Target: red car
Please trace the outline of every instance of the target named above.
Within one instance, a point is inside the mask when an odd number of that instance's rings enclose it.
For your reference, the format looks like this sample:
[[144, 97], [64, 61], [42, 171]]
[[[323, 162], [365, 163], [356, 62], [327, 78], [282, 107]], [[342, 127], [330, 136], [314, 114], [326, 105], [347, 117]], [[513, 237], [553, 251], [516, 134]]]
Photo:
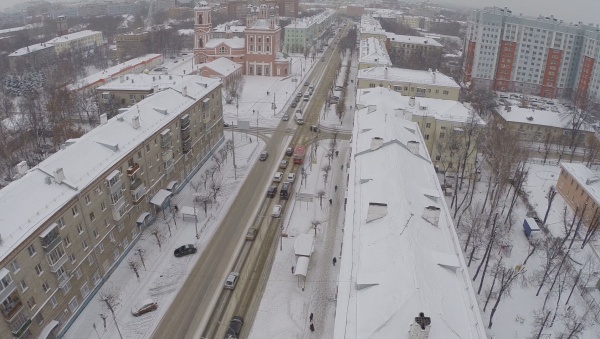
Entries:
[[149, 298], [140, 302], [133, 307], [131, 311], [132, 315], [136, 317], [156, 310], [158, 306], [156, 302]]

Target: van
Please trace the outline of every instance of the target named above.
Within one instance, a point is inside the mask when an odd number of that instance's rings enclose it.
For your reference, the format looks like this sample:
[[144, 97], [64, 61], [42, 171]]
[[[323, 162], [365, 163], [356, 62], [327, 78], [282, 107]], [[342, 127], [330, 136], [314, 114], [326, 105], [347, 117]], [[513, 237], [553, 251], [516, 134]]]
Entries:
[[303, 101], [308, 101], [309, 99], [310, 94], [309, 96], [309, 94], [305, 94], [303, 98]]
[[303, 125], [304, 121], [302, 115], [303, 114], [297, 113], [295, 115], [295, 120], [298, 125]]
[[288, 200], [290, 188], [291, 187], [291, 183], [287, 182], [285, 182], [282, 186], [281, 190], [280, 191], [280, 199]]

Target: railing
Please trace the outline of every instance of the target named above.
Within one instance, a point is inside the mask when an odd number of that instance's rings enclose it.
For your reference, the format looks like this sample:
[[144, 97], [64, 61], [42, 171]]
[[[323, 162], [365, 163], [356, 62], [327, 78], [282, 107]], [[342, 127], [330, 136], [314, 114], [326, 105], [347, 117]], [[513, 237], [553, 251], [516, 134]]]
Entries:
[[67, 256], [65, 252], [54, 264], [51, 264], [49, 260], [48, 263], [49, 261], [50, 270], [54, 273], [55, 273], [65, 264], [67, 260]]
[[161, 139], [161, 147], [164, 148], [170, 146], [171, 139], [172, 135], [172, 133], [168, 133], [170, 134], [163, 135]]
[[50, 237], [50, 235], [49, 235], [45, 238], [42, 239], [42, 248], [43, 248], [45, 252], [50, 252], [61, 242], [61, 238], [57, 233], [57, 235]]
[[1, 311], [3, 315], [6, 320], [10, 321], [19, 310], [22, 306], [22, 301], [18, 298], [16, 298], [16, 300], [12, 302], [6, 307], [3, 306]]
[[134, 191], [135, 190], [144, 182], [141, 179], [137, 178], [131, 182], [130, 186], [130, 190]]
[[134, 165], [129, 167], [127, 170], [127, 175], [129, 176], [133, 176], [140, 168], [139, 164], [138, 163], [134, 163]]

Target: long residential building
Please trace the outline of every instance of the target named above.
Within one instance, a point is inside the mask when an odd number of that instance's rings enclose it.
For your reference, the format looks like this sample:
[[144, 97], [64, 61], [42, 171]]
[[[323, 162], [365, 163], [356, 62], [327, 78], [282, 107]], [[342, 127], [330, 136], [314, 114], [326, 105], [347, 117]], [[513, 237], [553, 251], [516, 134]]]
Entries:
[[567, 23], [557, 19], [553, 16], [532, 18], [513, 14], [509, 9], [493, 7], [471, 12], [465, 43], [465, 67], [464, 82], [478, 87], [500, 91], [509, 91], [537, 95], [548, 98], [566, 97], [571, 98], [580, 106], [585, 104], [586, 100], [600, 101], [600, 68], [598, 64], [600, 60], [600, 31], [597, 26], [581, 23]]
[[98, 31], [86, 30], [57, 37], [48, 41], [47, 44], [54, 45], [56, 54], [59, 54], [67, 52], [79, 52], [92, 50], [104, 44], [102, 32]]
[[348, 190], [346, 195], [345, 218], [336, 300], [334, 339], [442, 338], [447, 339], [485, 339], [486, 332], [454, 225], [421, 133], [416, 123], [405, 119], [397, 111], [397, 105], [388, 95], [400, 95], [388, 89], [363, 90], [362, 99], [365, 106], [356, 110], [348, 172]]
[[358, 69], [370, 68], [371, 67], [382, 66], [391, 67], [392, 63], [385, 46], [383, 42], [375, 37], [371, 37], [360, 41], [359, 49], [358, 64]]
[[357, 89], [381, 87], [388, 88], [401, 93], [406, 96], [423, 97], [450, 100], [459, 100], [460, 86], [451, 78], [440, 72], [430, 70], [425, 71], [383, 66], [359, 69], [357, 77]]
[[284, 51], [291, 53], [304, 53], [308, 51], [313, 47], [316, 47], [317, 41], [323, 34], [334, 22], [336, 18], [336, 12], [332, 9], [326, 9], [326, 10], [314, 16], [297, 19], [293, 19], [291, 23], [284, 28]]
[[17, 167], [22, 177], [0, 190], [0, 236], [0, 299], [2, 315], [0, 330], [3, 338], [53, 338], [62, 336], [101, 285], [136, 242], [141, 232], [153, 222], [157, 215], [170, 207], [170, 199], [197, 170], [223, 140], [221, 80], [196, 77], [175, 87], [166, 89], [138, 103], [128, 110], [109, 120], [103, 119], [101, 125], [78, 139], [67, 141], [64, 148], [29, 170], [24, 162]]

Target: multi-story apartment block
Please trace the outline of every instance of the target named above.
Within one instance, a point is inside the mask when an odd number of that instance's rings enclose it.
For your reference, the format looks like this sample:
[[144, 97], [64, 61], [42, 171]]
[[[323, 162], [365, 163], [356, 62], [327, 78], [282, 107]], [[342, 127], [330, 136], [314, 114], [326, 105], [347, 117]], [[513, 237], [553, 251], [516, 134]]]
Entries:
[[443, 53], [443, 46], [433, 38], [402, 35], [398, 35], [393, 33], [386, 33], [386, 46], [394, 64], [406, 68], [431, 68], [435, 69], [440, 67]]
[[54, 63], [57, 57], [54, 46], [43, 43], [33, 45], [21, 48], [8, 55], [9, 67], [14, 71], [18, 71], [19, 69], [30, 68], [36, 69], [48, 67]]
[[363, 5], [355, 4], [348, 4], [346, 7], [346, 14], [347, 16], [352, 18], [357, 19], [361, 18], [362, 15], [365, 14], [365, 8]]
[[336, 18], [335, 11], [331, 9], [326, 9], [326, 10], [314, 16], [294, 20], [284, 28], [284, 50], [290, 53], [307, 53], [312, 47], [316, 48], [317, 41], [333, 23]]
[[55, 46], [55, 52], [60, 55], [61, 53], [70, 52], [79, 52], [92, 50], [104, 44], [102, 32], [87, 30], [69, 34], [67, 34], [50, 40], [46, 43]]
[[466, 55], [464, 81], [478, 87], [501, 91], [510, 91], [543, 96], [547, 98], [566, 97], [574, 98], [580, 106], [585, 103], [585, 99], [600, 101], [600, 69], [597, 65], [600, 55], [600, 32], [597, 26], [591, 25], [566, 23], [551, 16], [534, 18], [514, 15], [508, 8], [487, 8], [471, 12], [465, 43]]
[[402, 15], [397, 17], [397, 22], [404, 25], [414, 29], [426, 30], [430, 30], [432, 26], [432, 22], [431, 18], [423, 16]]
[[133, 57], [137, 57], [148, 53], [149, 49], [150, 42], [151, 36], [149, 32], [141, 31], [143, 32], [133, 32], [124, 34], [120, 34], [115, 37], [117, 48], [117, 55], [120, 61], [126, 60]]
[[167, 89], [143, 100], [130, 109], [109, 120], [103, 119], [101, 125], [78, 139], [67, 142], [64, 148], [29, 170], [24, 162], [18, 167], [22, 177], [0, 190], [0, 213], [2, 220], [0, 254], [0, 299], [2, 315], [0, 322], [0, 332], [3, 338], [52, 338], [62, 335], [137, 240], [141, 232], [155, 219], [157, 214], [170, 205], [170, 198], [197, 170], [223, 140], [222, 105], [220, 80], [197, 77], [176, 87]]
[[453, 79], [440, 72], [415, 70], [381, 66], [359, 69], [357, 77], [357, 88], [372, 88], [381, 87], [388, 88], [401, 93], [406, 96], [422, 97], [457, 101], [459, 99], [460, 87]]
[[371, 68], [371, 67], [382, 66], [391, 67], [392, 63], [386, 49], [384, 44], [378, 39], [373, 37], [371, 37], [360, 41], [359, 50], [358, 65], [358, 69]]
[[370, 38], [375, 38], [379, 40], [383, 43], [385, 43], [387, 38], [386, 36], [387, 32], [383, 29], [379, 21], [369, 14], [365, 14], [361, 16], [359, 32], [359, 38], [361, 41]]

